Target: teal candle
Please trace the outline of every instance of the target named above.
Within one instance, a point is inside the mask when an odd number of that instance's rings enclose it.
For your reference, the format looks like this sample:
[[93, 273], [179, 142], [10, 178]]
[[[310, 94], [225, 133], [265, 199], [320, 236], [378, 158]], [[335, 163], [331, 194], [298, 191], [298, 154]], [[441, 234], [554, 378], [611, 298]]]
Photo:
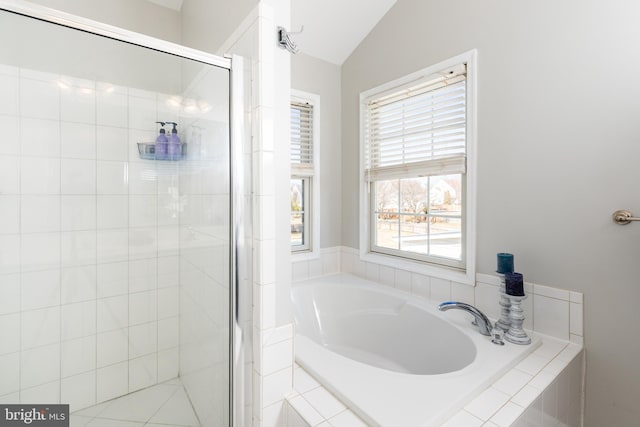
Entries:
[[514, 258], [513, 254], [507, 253], [497, 253], [497, 273], [503, 274], [510, 273], [514, 272]]

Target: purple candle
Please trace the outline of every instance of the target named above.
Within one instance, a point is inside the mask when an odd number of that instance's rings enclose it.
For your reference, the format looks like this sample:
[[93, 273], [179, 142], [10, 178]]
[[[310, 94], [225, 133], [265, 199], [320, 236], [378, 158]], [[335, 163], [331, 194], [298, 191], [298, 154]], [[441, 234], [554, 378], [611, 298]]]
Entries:
[[523, 276], [521, 273], [513, 272], [505, 273], [505, 286], [507, 295], [516, 296], [524, 296]]
[[497, 273], [503, 274], [510, 273], [514, 271], [514, 256], [509, 253], [497, 253]]

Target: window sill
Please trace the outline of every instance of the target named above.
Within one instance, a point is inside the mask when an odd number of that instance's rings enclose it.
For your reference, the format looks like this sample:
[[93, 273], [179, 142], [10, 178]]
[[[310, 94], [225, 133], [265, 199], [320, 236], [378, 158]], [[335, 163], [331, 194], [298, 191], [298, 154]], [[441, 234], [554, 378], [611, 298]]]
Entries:
[[295, 262], [308, 261], [318, 259], [320, 258], [320, 254], [317, 250], [315, 251], [305, 251], [291, 252], [291, 262]]
[[425, 275], [468, 285], [475, 286], [475, 273], [468, 271], [458, 270], [420, 261], [416, 261], [395, 256], [369, 252], [362, 250], [360, 252], [360, 259], [365, 262], [369, 262], [405, 270], [411, 272]]

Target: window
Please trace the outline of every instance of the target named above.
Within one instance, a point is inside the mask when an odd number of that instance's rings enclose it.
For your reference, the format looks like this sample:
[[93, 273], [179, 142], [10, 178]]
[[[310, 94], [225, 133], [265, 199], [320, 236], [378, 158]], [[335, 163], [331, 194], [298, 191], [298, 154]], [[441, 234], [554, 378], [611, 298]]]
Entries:
[[361, 233], [361, 251], [364, 256], [378, 256], [377, 262], [396, 264], [403, 261], [413, 270], [457, 280], [472, 281], [474, 262], [475, 163], [473, 157], [475, 152], [473, 66], [475, 53], [471, 52], [361, 94], [362, 176], [361, 218], [365, 219]]
[[312, 253], [317, 252], [318, 234], [317, 227], [319, 220], [317, 213], [318, 209], [317, 197], [319, 180], [317, 168], [319, 151], [317, 147], [318, 133], [319, 100], [317, 96], [297, 91], [293, 91], [294, 96], [290, 108], [290, 145], [291, 179], [290, 189], [291, 207], [291, 245], [293, 253]]

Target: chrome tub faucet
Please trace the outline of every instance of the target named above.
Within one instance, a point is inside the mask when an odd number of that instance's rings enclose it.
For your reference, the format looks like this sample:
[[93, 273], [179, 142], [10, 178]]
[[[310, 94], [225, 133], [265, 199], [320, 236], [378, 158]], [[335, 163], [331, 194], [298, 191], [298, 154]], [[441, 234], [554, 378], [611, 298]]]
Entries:
[[441, 311], [446, 311], [452, 309], [458, 309], [469, 313], [474, 316], [474, 320], [473, 324], [477, 326], [479, 331], [482, 335], [491, 336], [492, 332], [493, 326], [491, 322], [485, 314], [475, 307], [469, 304], [453, 301], [446, 301], [439, 304], [438, 309]]

